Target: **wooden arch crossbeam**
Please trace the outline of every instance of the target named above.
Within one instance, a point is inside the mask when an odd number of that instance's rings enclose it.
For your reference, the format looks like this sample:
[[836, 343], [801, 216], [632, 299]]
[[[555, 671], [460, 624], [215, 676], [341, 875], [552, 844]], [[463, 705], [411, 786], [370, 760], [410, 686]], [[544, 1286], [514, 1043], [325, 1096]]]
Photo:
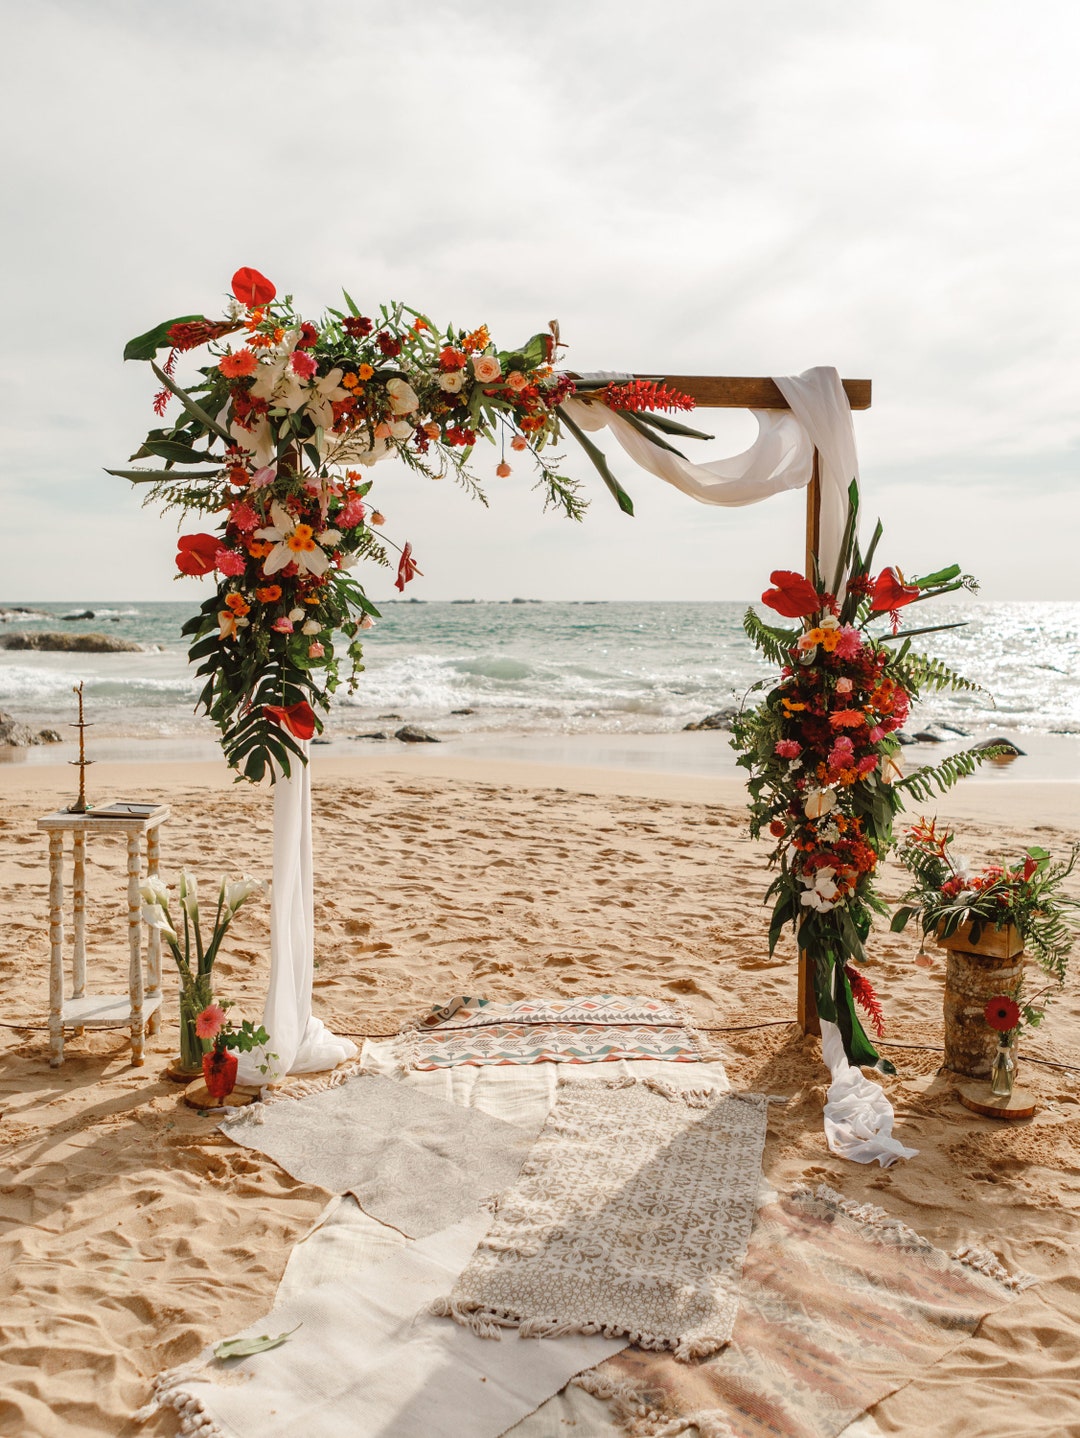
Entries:
[[[661, 381], [672, 389], [690, 396], [703, 408], [786, 409], [790, 407], [773, 379], [766, 377], [739, 377], [667, 375]], [[797, 1021], [803, 1033], [821, 1033], [807, 955], [800, 948], [798, 966]], [[818, 450], [814, 448], [812, 473], [807, 492], [806, 529], [806, 574], [811, 572], [811, 556], [817, 554], [820, 535], [820, 483]], [[844, 379], [842, 383], [852, 410], [865, 410], [871, 407], [871, 381], [867, 379]], [[659, 378], [645, 375], [634, 378]]]

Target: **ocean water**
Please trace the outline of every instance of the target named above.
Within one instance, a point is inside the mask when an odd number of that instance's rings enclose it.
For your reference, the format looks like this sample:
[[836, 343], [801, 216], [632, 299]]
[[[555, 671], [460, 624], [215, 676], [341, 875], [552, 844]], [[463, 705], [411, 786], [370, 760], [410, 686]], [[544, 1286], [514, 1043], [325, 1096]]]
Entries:
[[[366, 670], [355, 695], [340, 694], [328, 731], [339, 736], [394, 726], [383, 714], [429, 726], [445, 737], [491, 734], [624, 735], [672, 732], [720, 707], [738, 703], [752, 684], [773, 672], [754, 652], [742, 632], [743, 603], [485, 602], [396, 602], [384, 605], [384, 618], [365, 637]], [[95, 737], [210, 738], [213, 727], [192, 712], [197, 689], [179, 631], [192, 603], [88, 603], [27, 605], [34, 613], [4, 619], [0, 633], [24, 630], [100, 631], [143, 643], [146, 652], [97, 655], [0, 650], [0, 708], [34, 725], [60, 727], [75, 718], [72, 685], [84, 679], [88, 719], [96, 723]], [[964, 627], [915, 641], [985, 687], [986, 695], [933, 695], [908, 726], [910, 730], [937, 721], [955, 724], [975, 735], [1080, 735], [1080, 603], [965, 602], [908, 609], [912, 624], [961, 622]], [[94, 618], [68, 618], [88, 609]]]

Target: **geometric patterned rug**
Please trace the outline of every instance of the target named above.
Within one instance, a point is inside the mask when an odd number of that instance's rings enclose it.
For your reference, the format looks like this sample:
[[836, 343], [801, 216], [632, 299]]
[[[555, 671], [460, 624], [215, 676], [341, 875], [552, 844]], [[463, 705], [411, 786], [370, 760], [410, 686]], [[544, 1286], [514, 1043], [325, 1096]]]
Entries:
[[988, 1251], [968, 1248], [950, 1257], [876, 1207], [854, 1205], [823, 1186], [768, 1203], [759, 1209], [743, 1266], [738, 1317], [727, 1349], [691, 1366], [664, 1355], [629, 1348], [574, 1381], [588, 1392], [611, 1401], [627, 1433], [637, 1438], [677, 1435], [694, 1426], [707, 1438], [833, 1438], [867, 1409], [904, 1385], [973, 1333], [982, 1318], [1013, 1300], [1034, 1279], [1009, 1275]]
[[706, 1045], [694, 1029], [691, 1018], [680, 1006], [642, 997], [623, 997], [606, 994], [585, 997], [532, 999], [500, 1004], [475, 997], [460, 997], [434, 1010], [396, 1037], [396, 1057], [405, 1069], [428, 1071], [462, 1065], [517, 1065], [549, 1062], [577, 1064], [640, 1059], [659, 1059], [681, 1063], [697, 1063], [707, 1058]]

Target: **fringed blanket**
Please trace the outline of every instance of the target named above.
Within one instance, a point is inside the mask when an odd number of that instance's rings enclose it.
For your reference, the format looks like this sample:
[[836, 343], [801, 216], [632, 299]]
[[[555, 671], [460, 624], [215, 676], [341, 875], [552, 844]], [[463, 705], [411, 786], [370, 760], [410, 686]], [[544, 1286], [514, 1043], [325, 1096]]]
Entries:
[[641, 1348], [673, 1350], [680, 1360], [711, 1354], [729, 1340], [738, 1306], [739, 1276], [754, 1213], [766, 1127], [766, 1098], [683, 1087], [685, 1073], [670, 1079], [580, 1081], [562, 1085], [555, 1106], [516, 1183], [500, 1202], [494, 1223], [449, 1295], [433, 1308], [486, 1337], [499, 1337], [502, 1327], [517, 1328], [520, 1337], [560, 1336], [571, 1332], [623, 1336]]
[[[637, 1438], [671, 1438], [693, 1429], [707, 1438], [833, 1438], [868, 1408], [908, 1382], [975, 1331], [982, 1318], [1006, 1304], [1033, 1279], [1009, 1275], [987, 1250], [964, 1248], [950, 1257], [877, 1207], [854, 1205], [824, 1186], [768, 1204], [759, 1211], [743, 1268], [740, 1308], [729, 1347], [702, 1363], [686, 1366], [666, 1356], [628, 1349], [576, 1380], [588, 1392], [611, 1401], [626, 1432]], [[536, 1434], [553, 1432], [554, 1414], [537, 1414]], [[534, 1428], [525, 1423], [522, 1438]]]
[[478, 997], [461, 997], [437, 1008], [402, 1032], [396, 1043], [397, 1058], [404, 1069], [426, 1071], [461, 1065], [517, 1065], [549, 1062], [577, 1064], [642, 1059], [695, 1063], [707, 1057], [706, 1046], [693, 1027], [691, 1018], [681, 1007], [642, 997], [599, 995], [574, 998], [544, 998], [497, 1004]]

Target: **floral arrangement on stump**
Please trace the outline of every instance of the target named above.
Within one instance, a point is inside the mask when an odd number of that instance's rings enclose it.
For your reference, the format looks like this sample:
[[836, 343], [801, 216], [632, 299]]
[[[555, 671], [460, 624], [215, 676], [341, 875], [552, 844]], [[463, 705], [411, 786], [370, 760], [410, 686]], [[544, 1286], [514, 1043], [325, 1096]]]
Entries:
[[1062, 888], [1075, 869], [1080, 853], [1080, 844], [1073, 845], [1066, 859], [1054, 861], [1050, 852], [1040, 846], [1029, 847], [1021, 857], [977, 868], [953, 850], [954, 833], [938, 829], [936, 820], [920, 819], [908, 832], [897, 853], [915, 880], [903, 896], [891, 922], [894, 933], [903, 931], [911, 919], [917, 919], [923, 935], [949, 940], [966, 927], [971, 948], [977, 948], [986, 930], [1015, 929], [1025, 950], [1031, 954], [1052, 983], [1027, 1001], [1020, 986], [1004, 1000], [1018, 1010], [1009, 1030], [1039, 1025], [1046, 1008], [1037, 1001], [1061, 988], [1066, 976], [1068, 958], [1080, 926], [1080, 901], [1063, 894]]
[[770, 954], [787, 924], [796, 931], [798, 946], [809, 957], [818, 1014], [839, 1027], [849, 1062], [892, 1070], [867, 1037], [857, 1009], [867, 1014], [878, 1038], [884, 1035], [882, 1006], [862, 969], [873, 915], [889, 913], [875, 886], [876, 870], [893, 842], [893, 821], [908, 794], [921, 800], [952, 785], [997, 750], [967, 750], [901, 778], [895, 733], [904, 723], [911, 705], [928, 691], [979, 689], [936, 659], [911, 651], [911, 638], [949, 625], [900, 632], [900, 609], [975, 584], [955, 566], [912, 580], [892, 566], [873, 574], [873, 559], [883, 531], [879, 523], [864, 555], [855, 536], [859, 493], [853, 483], [837, 570], [825, 582], [814, 562], [810, 576], [775, 570], [761, 603], [798, 626], [769, 625], [752, 607], [743, 618], [747, 636], [782, 672], [760, 705], [741, 714], [731, 727], [739, 765], [749, 770], [751, 835], [768, 834], [776, 842], [769, 863], [780, 869], [765, 898], [774, 902], [769, 934]]
[[180, 1056], [175, 1070], [182, 1075], [195, 1076], [201, 1071], [206, 1045], [198, 1027], [198, 1017], [212, 1002], [212, 970], [223, 940], [239, 910], [253, 894], [267, 892], [266, 882], [247, 877], [231, 882], [221, 878], [213, 921], [208, 939], [202, 933], [196, 877], [185, 870], [181, 872], [178, 888], [182, 921], [179, 928], [172, 918], [170, 891], [158, 875], [152, 875], [141, 882], [142, 918], [146, 924], [161, 934], [173, 955], [180, 977], [179, 1015], [180, 1019]]
[[[181, 575], [217, 577], [216, 591], [184, 627], [203, 687], [199, 702], [220, 729], [227, 762], [249, 781], [290, 771], [291, 760], [307, 761], [302, 744], [323, 727], [319, 716], [344, 678], [353, 689], [363, 664], [359, 635], [379, 614], [351, 570], [360, 559], [390, 565], [389, 550], [397, 549], [397, 590], [421, 573], [409, 542], [397, 546], [383, 535], [384, 514], [370, 502], [370, 467], [392, 455], [433, 480], [450, 474], [486, 503], [468, 462], [479, 439], [500, 444], [499, 478], [512, 473], [505, 451], [530, 456], [548, 505], [580, 520], [586, 506], [576, 481], [564, 477], [551, 453], [564, 428], [577, 439], [624, 511], [633, 514], [632, 503], [607, 466], [604, 455], [559, 407], [571, 395], [619, 409], [628, 423], [669, 449], [671, 434], [707, 438], [661, 412], [693, 408], [694, 400], [651, 381], [585, 383], [553, 368], [560, 344], [557, 323], [516, 349], [499, 348], [486, 327], [440, 329], [418, 310], [397, 302], [366, 316], [349, 296], [312, 323], [256, 269], [237, 270], [225, 316], [217, 320], [196, 313], [164, 322], [127, 344], [124, 357], [149, 362], [161, 387], [153, 402], [162, 424], [150, 431], [131, 461], [160, 459], [164, 468], [107, 471], [149, 488], [149, 498], [171, 508], [217, 517], [214, 530], [181, 535], [175, 562]], [[182, 388], [175, 375], [179, 358], [197, 349], [206, 352], [195, 381]], [[163, 421], [174, 401], [180, 411], [170, 424]]]
[[[201, 1065], [208, 1096], [222, 1103], [235, 1088], [238, 1067], [237, 1052], [251, 1052], [256, 1048], [268, 1045], [271, 1039], [263, 1026], [256, 1027], [246, 1019], [237, 1028], [225, 1013], [231, 1003], [211, 1003], [197, 1015], [195, 1022], [196, 1031], [200, 1039], [211, 1043], [210, 1051], [203, 1055]], [[265, 1061], [258, 1066], [262, 1073], [268, 1072], [273, 1054], [268, 1054]]]

